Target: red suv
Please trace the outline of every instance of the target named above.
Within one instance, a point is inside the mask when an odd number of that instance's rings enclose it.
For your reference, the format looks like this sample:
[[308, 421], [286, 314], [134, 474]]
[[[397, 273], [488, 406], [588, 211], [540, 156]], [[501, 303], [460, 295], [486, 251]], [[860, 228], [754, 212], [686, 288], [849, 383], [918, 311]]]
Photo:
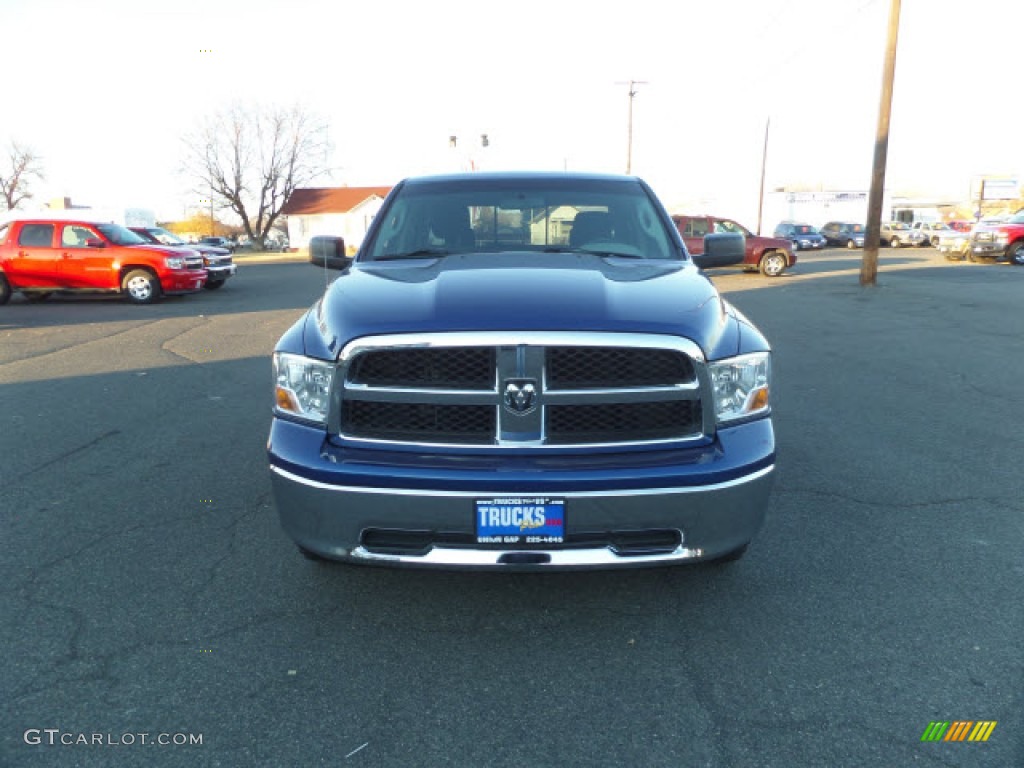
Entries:
[[121, 293], [134, 303], [151, 303], [163, 294], [188, 293], [201, 290], [208, 276], [202, 256], [194, 251], [169, 248], [150, 244], [129, 230], [116, 224], [69, 220], [34, 219], [11, 222], [0, 227], [0, 304], [6, 303], [14, 291], [20, 291], [31, 300], [43, 300], [56, 291], [103, 292]]
[[673, 215], [672, 219], [683, 238], [688, 251], [692, 255], [703, 254], [703, 238], [709, 234], [725, 232], [740, 234], [745, 237], [745, 256], [742, 265], [746, 271], [760, 271], [763, 275], [771, 277], [777, 276], [796, 263], [796, 258], [791, 241], [780, 238], [759, 236], [754, 234], [733, 220], [703, 215]]

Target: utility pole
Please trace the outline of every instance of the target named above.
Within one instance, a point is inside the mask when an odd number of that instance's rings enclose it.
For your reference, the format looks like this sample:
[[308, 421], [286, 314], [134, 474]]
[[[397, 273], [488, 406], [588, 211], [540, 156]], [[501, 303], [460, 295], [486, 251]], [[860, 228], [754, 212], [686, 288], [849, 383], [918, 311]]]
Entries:
[[616, 82], [617, 85], [628, 85], [628, 113], [627, 136], [627, 150], [626, 175], [631, 173], [632, 138], [633, 132], [633, 102], [634, 98], [637, 93], [635, 86], [647, 84], [647, 81], [632, 80]]
[[759, 200], [757, 222], [757, 233], [760, 237], [762, 228], [762, 219], [766, 166], [770, 121], [770, 115], [766, 120], [762, 160]]
[[860, 276], [861, 286], [876, 286], [880, 237], [880, 228], [884, 189], [891, 108], [898, 34], [901, 0], [891, 0], [888, 24], [888, 36], [884, 62], [884, 68], [874, 154], [871, 187], [869, 192], [867, 230]]

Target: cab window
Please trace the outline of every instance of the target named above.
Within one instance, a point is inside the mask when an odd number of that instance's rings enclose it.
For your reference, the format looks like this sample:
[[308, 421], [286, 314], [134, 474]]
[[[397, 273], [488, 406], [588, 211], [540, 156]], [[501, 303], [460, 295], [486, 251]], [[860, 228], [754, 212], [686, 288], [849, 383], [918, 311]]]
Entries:
[[709, 229], [707, 220], [702, 218], [691, 218], [686, 222], [683, 234], [688, 237], [703, 237], [708, 234]]
[[25, 224], [21, 229], [18, 240], [18, 244], [22, 246], [33, 247], [51, 247], [53, 242], [54, 228], [54, 224]]
[[715, 233], [732, 233], [747, 236], [750, 234], [745, 229], [733, 221], [727, 220], [720, 220], [715, 222]]
[[98, 235], [90, 229], [82, 226], [74, 225], [68, 225], [63, 228], [61, 241], [62, 247], [77, 248], [83, 248], [87, 247], [87, 241], [91, 238], [98, 238]]

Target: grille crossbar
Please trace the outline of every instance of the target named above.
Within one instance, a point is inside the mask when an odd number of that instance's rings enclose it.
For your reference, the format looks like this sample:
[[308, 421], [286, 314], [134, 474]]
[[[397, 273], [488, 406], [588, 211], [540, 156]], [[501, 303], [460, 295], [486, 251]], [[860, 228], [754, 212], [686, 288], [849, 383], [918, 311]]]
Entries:
[[670, 337], [623, 334], [544, 335], [535, 333], [524, 339], [508, 335], [483, 344], [484, 334], [458, 335], [431, 334], [368, 339], [347, 347], [339, 359], [340, 374], [331, 421], [332, 429], [343, 438], [423, 445], [512, 446], [592, 446], [700, 440], [714, 431], [703, 404], [709, 391], [702, 352], [690, 341]]

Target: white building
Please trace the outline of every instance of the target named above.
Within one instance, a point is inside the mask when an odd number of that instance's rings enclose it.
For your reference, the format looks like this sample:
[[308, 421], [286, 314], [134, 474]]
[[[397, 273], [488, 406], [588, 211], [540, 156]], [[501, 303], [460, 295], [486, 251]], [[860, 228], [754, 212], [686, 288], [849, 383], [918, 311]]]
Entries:
[[352, 252], [362, 243], [373, 219], [380, 209], [391, 187], [372, 187], [304, 188], [295, 189], [280, 212], [287, 217], [289, 245], [294, 248], [307, 248], [312, 237], [322, 235], [343, 237], [347, 248]]

